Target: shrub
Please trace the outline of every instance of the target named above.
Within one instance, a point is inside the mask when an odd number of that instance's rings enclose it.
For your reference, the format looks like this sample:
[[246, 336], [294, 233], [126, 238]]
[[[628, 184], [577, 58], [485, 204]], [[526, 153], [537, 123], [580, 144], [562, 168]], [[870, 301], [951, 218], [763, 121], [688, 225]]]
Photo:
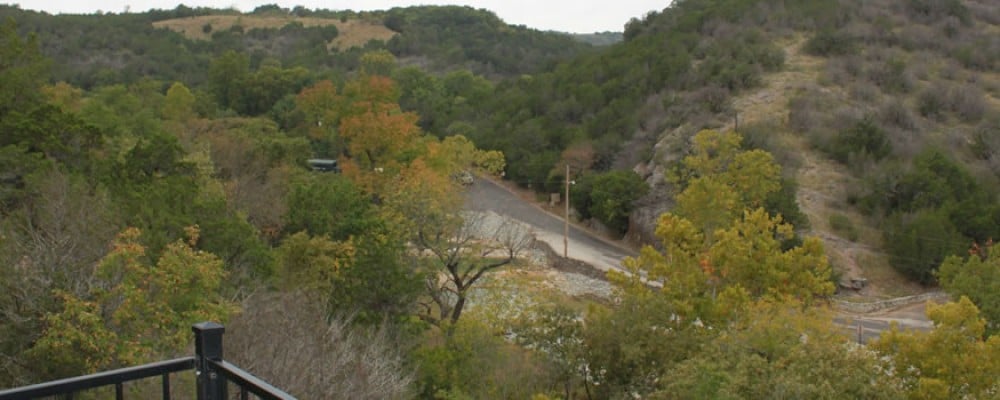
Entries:
[[843, 55], [850, 54], [855, 48], [855, 39], [843, 32], [826, 29], [818, 32], [805, 43], [804, 50], [809, 54], [820, 56]]
[[907, 62], [901, 56], [892, 56], [879, 63], [877, 60], [868, 70], [868, 76], [869, 80], [887, 92], [900, 93], [906, 93], [911, 90], [914, 84], [912, 74], [907, 69]]
[[879, 110], [878, 115], [880, 122], [885, 125], [894, 126], [906, 130], [917, 130], [917, 123], [909, 109], [899, 99], [893, 99], [884, 103]]
[[933, 282], [936, 269], [946, 257], [960, 253], [965, 246], [966, 240], [943, 212], [931, 210], [923, 210], [913, 214], [893, 214], [884, 235], [892, 266], [908, 277], [922, 284], [929, 284]]
[[970, 85], [951, 87], [948, 93], [948, 101], [949, 109], [965, 122], [977, 122], [982, 119], [986, 111], [987, 107], [983, 92], [979, 89]]
[[971, 16], [968, 8], [963, 5], [961, 0], [909, 0], [907, 3], [907, 10], [911, 18], [924, 23], [932, 23], [946, 18], [950, 16], [957, 18], [963, 24], [967, 25], [971, 23]]
[[847, 216], [839, 213], [836, 213], [829, 216], [829, 222], [831, 229], [832, 229], [843, 237], [853, 242], [858, 240], [859, 236], [858, 230]]
[[841, 131], [828, 147], [827, 151], [831, 157], [840, 162], [846, 164], [855, 156], [867, 156], [876, 161], [885, 157], [891, 153], [892, 147], [884, 130], [870, 117], [866, 117], [859, 120], [847, 129]]
[[772, 154], [777, 162], [785, 169], [792, 168], [797, 168], [802, 164], [801, 156], [797, 150], [785, 144], [780, 135], [783, 130], [780, 123], [776, 120], [765, 120], [767, 121], [756, 122], [744, 125], [740, 125], [739, 132], [743, 137], [743, 145], [747, 150], [758, 149], [766, 151]]
[[866, 82], [858, 82], [858, 83], [851, 85], [849, 89], [849, 93], [852, 99], [864, 103], [873, 103], [878, 97], [880, 93], [878, 88]]
[[943, 118], [946, 104], [947, 89], [942, 87], [940, 84], [936, 84], [920, 92], [917, 98], [917, 107], [919, 114], [927, 118], [938, 119]]
[[695, 99], [707, 110], [712, 113], [720, 113], [728, 109], [729, 109], [731, 101], [729, 90], [718, 86], [707, 86], [697, 91], [694, 95]]
[[974, 156], [982, 160], [988, 160], [1000, 156], [1000, 118], [991, 118], [979, 125], [973, 133], [970, 149]]

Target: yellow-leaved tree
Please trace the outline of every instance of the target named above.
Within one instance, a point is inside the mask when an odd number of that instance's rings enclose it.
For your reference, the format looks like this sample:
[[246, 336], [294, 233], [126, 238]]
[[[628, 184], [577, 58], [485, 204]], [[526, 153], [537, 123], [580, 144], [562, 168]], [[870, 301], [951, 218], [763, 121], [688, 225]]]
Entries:
[[959, 301], [938, 305], [927, 303], [927, 316], [934, 322], [935, 328], [928, 332], [902, 331], [895, 325], [872, 345], [876, 350], [891, 357], [894, 373], [901, 376], [910, 399], [996, 399], [1000, 391], [1000, 336], [984, 337], [986, 323], [979, 315], [979, 309], [964, 295]]
[[807, 238], [794, 248], [787, 245], [794, 236], [794, 228], [777, 215], [772, 216], [763, 207], [767, 199], [781, 188], [781, 172], [770, 153], [760, 150], [740, 151], [741, 137], [735, 133], [723, 133], [707, 130], [698, 133], [693, 139], [693, 152], [683, 160], [673, 181], [686, 187], [677, 195], [677, 209], [660, 217], [655, 236], [662, 242], [663, 253], [647, 246], [636, 259], [627, 258], [622, 262], [628, 274], [611, 273], [612, 278], [630, 293], [649, 291], [646, 281], [656, 281], [664, 286], [658, 295], [670, 299], [678, 316], [707, 321], [732, 315], [746, 300], [766, 297], [779, 300], [789, 297], [808, 305], [816, 298], [831, 295], [835, 288], [829, 278], [831, 271], [821, 243], [817, 238]]
[[181, 353], [190, 345], [192, 339], [190, 327], [200, 321], [224, 321], [237, 307], [222, 296], [219, 289], [226, 274], [221, 260], [213, 254], [198, 250], [194, 247], [200, 237], [197, 227], [189, 227], [187, 240], [179, 240], [168, 244], [155, 264], [148, 261], [145, 248], [140, 242], [140, 230], [128, 227], [113, 241], [111, 251], [97, 264], [92, 277], [92, 286], [87, 296], [79, 297], [63, 292], [54, 293], [63, 301], [62, 311], [45, 316], [45, 332], [28, 354], [48, 369], [41, 374], [50, 378], [88, 373], [147, 362]]
[[706, 129], [693, 137], [693, 153], [682, 160], [681, 167], [673, 178], [674, 182], [685, 187], [676, 197], [677, 205], [675, 213], [688, 219], [704, 232], [709, 233], [728, 224], [739, 217], [744, 209], [753, 209], [764, 206], [768, 196], [780, 190], [781, 186], [780, 166], [775, 162], [771, 154], [762, 150], [740, 150], [741, 136], [733, 132], [722, 133]]

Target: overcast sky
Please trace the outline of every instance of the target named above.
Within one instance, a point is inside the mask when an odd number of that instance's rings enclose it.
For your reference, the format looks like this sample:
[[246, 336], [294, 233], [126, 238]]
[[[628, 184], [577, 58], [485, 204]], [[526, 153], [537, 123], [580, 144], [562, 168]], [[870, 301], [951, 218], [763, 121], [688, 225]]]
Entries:
[[669, 5], [669, 0], [371, 0], [175, 0], [0, 0], [0, 3], [17, 3], [23, 9], [39, 10], [54, 14], [61, 13], [91, 13], [98, 11], [121, 13], [127, 8], [134, 12], [144, 11], [152, 8], [161, 9], [172, 9], [182, 3], [190, 7], [234, 8], [247, 12], [262, 4], [277, 4], [289, 8], [299, 5], [312, 9], [321, 8], [336, 10], [373, 10], [404, 6], [427, 4], [456, 4], [488, 9], [510, 24], [522, 24], [536, 29], [583, 33], [610, 31], [622, 31], [625, 23], [633, 17], [641, 17], [651, 10], [661, 10]]

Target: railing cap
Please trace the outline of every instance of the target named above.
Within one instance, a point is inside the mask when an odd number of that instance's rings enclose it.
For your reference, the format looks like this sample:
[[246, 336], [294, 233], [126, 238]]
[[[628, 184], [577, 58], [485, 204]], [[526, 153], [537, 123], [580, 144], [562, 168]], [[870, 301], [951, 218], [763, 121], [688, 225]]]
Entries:
[[225, 329], [224, 326], [218, 323], [210, 321], [197, 323], [192, 326], [192, 331], [195, 333], [210, 332], [219, 331], [219, 333], [224, 333]]

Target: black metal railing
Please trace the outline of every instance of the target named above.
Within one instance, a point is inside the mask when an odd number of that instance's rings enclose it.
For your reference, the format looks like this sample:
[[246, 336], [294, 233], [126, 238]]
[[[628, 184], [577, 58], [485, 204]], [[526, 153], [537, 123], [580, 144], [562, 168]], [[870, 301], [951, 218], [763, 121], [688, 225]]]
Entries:
[[228, 383], [233, 382], [239, 389], [239, 399], [248, 399], [251, 393], [260, 399], [273, 400], [295, 399], [294, 397], [232, 364], [222, 360], [223, 351], [222, 338], [225, 330], [222, 325], [212, 322], [202, 322], [192, 327], [195, 337], [195, 356], [175, 359], [77, 377], [69, 378], [0, 391], [0, 400], [23, 400], [54, 396], [60, 396], [65, 399], [72, 399], [74, 394], [85, 390], [114, 385], [116, 399], [120, 400], [124, 398], [124, 383], [157, 376], [161, 376], [162, 398], [166, 400], [171, 399], [170, 374], [194, 369], [196, 376], [196, 391], [198, 400], [228, 400]]

